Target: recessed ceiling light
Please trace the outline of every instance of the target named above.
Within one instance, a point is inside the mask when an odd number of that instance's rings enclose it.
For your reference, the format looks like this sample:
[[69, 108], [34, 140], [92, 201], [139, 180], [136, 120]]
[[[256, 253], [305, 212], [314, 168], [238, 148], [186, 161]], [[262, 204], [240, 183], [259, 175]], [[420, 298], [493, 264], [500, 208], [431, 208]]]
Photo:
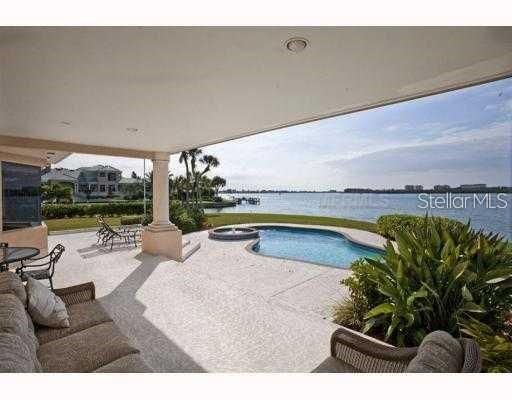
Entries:
[[62, 125], [69, 126], [71, 125], [71, 122], [69, 121], [60, 121], [61, 126]]
[[138, 133], [139, 131], [139, 129], [137, 128], [130, 127], [125, 129], [127, 130], [127, 131], [131, 133]]
[[295, 37], [288, 39], [285, 43], [285, 47], [290, 51], [296, 53], [303, 51], [308, 45], [308, 41], [304, 38]]

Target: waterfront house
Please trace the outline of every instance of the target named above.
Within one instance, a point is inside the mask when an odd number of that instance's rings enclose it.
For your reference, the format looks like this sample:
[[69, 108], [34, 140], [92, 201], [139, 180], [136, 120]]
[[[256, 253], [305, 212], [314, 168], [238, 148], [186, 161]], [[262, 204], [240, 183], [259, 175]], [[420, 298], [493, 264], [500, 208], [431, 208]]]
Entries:
[[75, 200], [113, 197], [114, 196], [119, 196], [120, 189], [119, 187], [121, 179], [121, 171], [111, 166], [98, 165], [90, 167], [81, 167], [75, 170], [63, 168], [58, 168], [52, 169], [42, 175], [41, 179], [42, 183], [58, 183], [73, 186], [73, 196]]

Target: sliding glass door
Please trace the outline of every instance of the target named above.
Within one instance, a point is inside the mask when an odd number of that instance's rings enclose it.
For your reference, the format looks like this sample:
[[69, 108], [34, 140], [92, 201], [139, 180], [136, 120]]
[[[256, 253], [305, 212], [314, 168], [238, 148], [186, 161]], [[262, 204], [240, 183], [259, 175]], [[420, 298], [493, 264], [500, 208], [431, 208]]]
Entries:
[[2, 162], [2, 190], [3, 194], [2, 199], [2, 211], [3, 230], [7, 230], [40, 225], [41, 221], [41, 197], [40, 193], [41, 179], [41, 169], [35, 166], [6, 162]]

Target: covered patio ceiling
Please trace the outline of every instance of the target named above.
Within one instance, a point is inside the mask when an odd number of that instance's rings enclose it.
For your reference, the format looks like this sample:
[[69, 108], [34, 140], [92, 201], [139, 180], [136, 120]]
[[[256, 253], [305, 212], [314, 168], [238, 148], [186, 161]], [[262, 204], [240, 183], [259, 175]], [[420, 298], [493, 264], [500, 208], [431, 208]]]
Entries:
[[[512, 75], [512, 29], [496, 27], [358, 27], [331, 28], [291, 27], [268, 28], [162, 27], [149, 28], [131, 27], [15, 27], [0, 29], [0, 145], [19, 145], [66, 151], [146, 157], [151, 152], [176, 152], [321, 118], [338, 115], [480, 83]], [[291, 52], [284, 43], [292, 37], [306, 38], [307, 46], [302, 52]]]

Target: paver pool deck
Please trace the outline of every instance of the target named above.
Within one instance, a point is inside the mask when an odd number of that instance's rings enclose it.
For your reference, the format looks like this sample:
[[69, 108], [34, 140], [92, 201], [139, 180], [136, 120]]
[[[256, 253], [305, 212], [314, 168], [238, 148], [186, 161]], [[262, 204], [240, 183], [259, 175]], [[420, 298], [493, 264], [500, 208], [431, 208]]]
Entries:
[[[89, 232], [49, 236], [49, 248], [61, 242], [67, 249], [56, 268], [55, 287], [62, 287], [93, 280], [96, 286], [96, 296], [109, 312], [125, 334], [134, 340], [148, 364], [157, 372], [310, 372], [329, 355], [330, 337], [337, 325], [330, 321], [331, 307], [348, 293], [338, 282], [350, 272], [346, 270], [301, 262], [262, 256], [248, 252], [245, 248], [251, 241], [226, 242], [209, 240], [207, 231], [184, 235], [184, 239], [201, 242], [201, 248], [183, 263], [141, 253], [140, 248], [116, 247], [112, 251], [97, 245], [94, 232]], [[381, 247], [386, 241], [376, 234], [352, 229], [323, 227], [339, 232], [360, 243]]]

